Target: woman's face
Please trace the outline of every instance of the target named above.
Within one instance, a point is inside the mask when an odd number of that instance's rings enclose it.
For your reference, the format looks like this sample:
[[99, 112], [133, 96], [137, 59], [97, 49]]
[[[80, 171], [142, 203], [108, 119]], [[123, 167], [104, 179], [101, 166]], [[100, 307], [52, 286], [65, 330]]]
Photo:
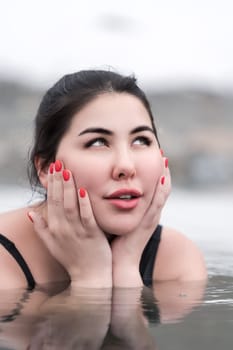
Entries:
[[99, 226], [107, 233], [121, 235], [131, 232], [138, 226], [151, 202], [156, 187], [162, 173], [163, 163], [158, 144], [153, 131], [151, 121], [147, 111], [139, 99], [127, 93], [106, 93], [97, 97], [74, 116], [70, 126], [59, 145], [56, 158], [62, 161], [65, 167], [72, 172], [77, 189], [83, 187], [88, 191], [94, 215]]

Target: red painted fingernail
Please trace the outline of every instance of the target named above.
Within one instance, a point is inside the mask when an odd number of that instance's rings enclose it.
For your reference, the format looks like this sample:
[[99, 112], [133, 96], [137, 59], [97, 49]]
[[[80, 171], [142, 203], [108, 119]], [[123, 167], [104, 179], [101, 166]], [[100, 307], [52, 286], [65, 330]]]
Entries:
[[60, 172], [62, 168], [62, 164], [60, 160], [56, 160], [55, 164], [55, 168], [56, 172]]
[[70, 178], [70, 174], [68, 170], [64, 169], [63, 172], [63, 177], [64, 181], [68, 181]]
[[84, 188], [80, 188], [79, 191], [80, 197], [83, 198], [86, 196], [86, 192]]
[[49, 167], [49, 170], [50, 174], [53, 174], [54, 170], [54, 163], [51, 163]]
[[165, 168], [169, 167], [168, 166], [168, 158], [166, 158], [165, 161]]
[[34, 222], [30, 214], [29, 213], [28, 211], [27, 214], [27, 215], [29, 219], [32, 223]]
[[160, 148], [161, 155], [164, 156], [164, 151], [161, 149]]
[[161, 184], [164, 185], [165, 181], [165, 176], [162, 176], [161, 180]]

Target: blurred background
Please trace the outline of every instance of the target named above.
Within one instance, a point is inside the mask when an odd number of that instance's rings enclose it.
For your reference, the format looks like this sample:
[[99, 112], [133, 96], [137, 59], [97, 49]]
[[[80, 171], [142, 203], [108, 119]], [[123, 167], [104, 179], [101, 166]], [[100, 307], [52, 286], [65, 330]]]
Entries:
[[113, 68], [120, 72], [128, 74], [134, 73], [147, 93], [152, 104], [162, 146], [169, 157], [174, 186], [207, 189], [233, 189], [233, 183], [233, 3], [229, 0], [146, 0], [142, 2], [130, 0], [119, 0], [115, 2], [101, 0], [97, 2], [89, 0], [48, 1], [11, 0], [1, 1], [0, 44], [0, 184], [21, 184], [27, 181], [25, 170], [28, 149], [31, 142], [33, 120], [41, 97], [48, 87], [64, 74], [85, 68]]
[[166, 221], [180, 225], [184, 231], [199, 232], [201, 240], [206, 229], [221, 236], [226, 232], [226, 246], [228, 245], [229, 233], [233, 231], [233, 225], [230, 218], [233, 211], [233, 65], [233, 2], [229, 0], [147, 0], [143, 1], [127, 0], [110, 1], [50, 0], [31, 1], [27, 0], [1, 0], [0, 29], [0, 211], [22, 202], [22, 188], [28, 188], [26, 174], [27, 152], [32, 140], [32, 127], [39, 101], [44, 93], [58, 78], [67, 73], [88, 68], [112, 68], [122, 73], [136, 75], [140, 84], [148, 94], [153, 109], [162, 147], [169, 158], [174, 190], [165, 215]]

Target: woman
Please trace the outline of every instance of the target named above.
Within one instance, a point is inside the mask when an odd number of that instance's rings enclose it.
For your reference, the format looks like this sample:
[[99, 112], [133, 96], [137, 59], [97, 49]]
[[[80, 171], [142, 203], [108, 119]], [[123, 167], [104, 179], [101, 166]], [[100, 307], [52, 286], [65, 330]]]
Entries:
[[[179, 281], [206, 279], [206, 270], [202, 255], [193, 243], [179, 232], [159, 225], [160, 215], [170, 191], [170, 177], [167, 159], [161, 151], [149, 103], [144, 93], [137, 85], [135, 77], [125, 77], [110, 71], [88, 70], [64, 76], [46, 93], [40, 105], [36, 118], [34, 145], [31, 152], [30, 163], [30, 177], [33, 187], [43, 187], [46, 200], [29, 208], [23, 208], [0, 215], [1, 248], [1, 288], [7, 288], [28, 286], [33, 289], [35, 283], [40, 284], [57, 281], [70, 281], [71, 286], [100, 288], [105, 287], [136, 287], [156, 281], [178, 280]], [[14, 242], [17, 252], [10, 242]]]

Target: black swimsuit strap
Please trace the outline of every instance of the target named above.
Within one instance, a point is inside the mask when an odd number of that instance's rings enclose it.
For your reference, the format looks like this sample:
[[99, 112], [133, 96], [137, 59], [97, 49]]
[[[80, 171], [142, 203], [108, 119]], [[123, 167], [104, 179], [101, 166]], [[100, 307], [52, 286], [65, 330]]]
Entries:
[[34, 288], [36, 283], [26, 262], [14, 244], [14, 243], [9, 240], [4, 236], [1, 233], [0, 236], [0, 244], [2, 244], [6, 249], [14, 258], [20, 266], [25, 275], [26, 278], [28, 283], [28, 289], [30, 290]]
[[154, 265], [161, 238], [162, 228], [161, 224], [160, 226], [159, 224], [151, 237], [148, 242], [145, 248], [141, 257], [140, 266], [139, 268], [142, 279], [145, 286], [150, 286], [152, 285]]

